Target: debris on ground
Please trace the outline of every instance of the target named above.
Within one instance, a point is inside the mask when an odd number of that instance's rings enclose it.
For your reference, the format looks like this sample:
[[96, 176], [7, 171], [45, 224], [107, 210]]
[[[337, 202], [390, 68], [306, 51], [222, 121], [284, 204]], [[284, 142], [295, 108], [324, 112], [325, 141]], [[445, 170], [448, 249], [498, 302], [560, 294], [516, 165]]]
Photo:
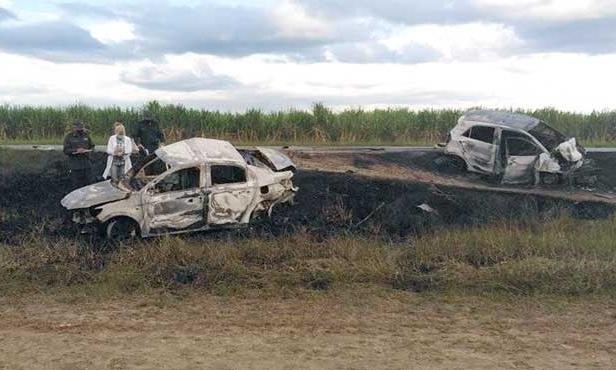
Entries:
[[436, 210], [426, 203], [422, 203], [422, 204], [415, 206], [418, 208], [428, 213], [433, 213], [438, 214], [438, 211]]

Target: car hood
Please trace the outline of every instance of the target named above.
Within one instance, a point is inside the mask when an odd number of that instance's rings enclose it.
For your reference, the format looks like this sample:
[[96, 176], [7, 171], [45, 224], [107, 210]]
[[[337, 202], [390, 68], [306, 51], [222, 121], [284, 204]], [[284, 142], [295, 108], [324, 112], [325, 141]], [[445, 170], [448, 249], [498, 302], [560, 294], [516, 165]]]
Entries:
[[269, 148], [261, 147], [255, 147], [261, 154], [271, 165], [275, 171], [283, 171], [291, 169], [295, 169], [296, 166], [288, 156], [277, 150]]
[[62, 206], [69, 210], [84, 208], [88, 208], [92, 206], [115, 201], [128, 197], [130, 193], [122, 190], [111, 184], [111, 180], [108, 180], [77, 189], [66, 195], [61, 201]]

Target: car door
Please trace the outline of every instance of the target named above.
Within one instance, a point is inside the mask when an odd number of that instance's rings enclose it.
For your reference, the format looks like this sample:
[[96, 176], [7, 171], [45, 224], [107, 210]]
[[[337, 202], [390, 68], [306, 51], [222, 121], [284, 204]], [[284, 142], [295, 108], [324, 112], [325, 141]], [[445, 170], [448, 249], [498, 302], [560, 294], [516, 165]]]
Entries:
[[146, 226], [150, 233], [156, 233], [198, 229], [205, 227], [204, 198], [205, 200], [201, 167], [188, 167], [165, 173], [144, 188], [143, 198]]
[[494, 173], [497, 147], [494, 143], [495, 139], [495, 127], [489, 126], [475, 125], [462, 134], [460, 141], [464, 157], [470, 169], [476, 171], [490, 174]]
[[534, 167], [538, 157], [543, 151], [530, 138], [518, 133], [513, 132], [503, 131], [501, 137], [501, 142], [504, 149], [505, 157], [505, 164], [502, 182], [512, 184], [529, 183], [534, 180]]
[[253, 202], [256, 192], [256, 182], [247, 175], [247, 167], [234, 164], [211, 164], [209, 167], [209, 186], [207, 190], [208, 197], [207, 206], [207, 220], [210, 225], [217, 225], [232, 224], [240, 222], [243, 216], [249, 209]]

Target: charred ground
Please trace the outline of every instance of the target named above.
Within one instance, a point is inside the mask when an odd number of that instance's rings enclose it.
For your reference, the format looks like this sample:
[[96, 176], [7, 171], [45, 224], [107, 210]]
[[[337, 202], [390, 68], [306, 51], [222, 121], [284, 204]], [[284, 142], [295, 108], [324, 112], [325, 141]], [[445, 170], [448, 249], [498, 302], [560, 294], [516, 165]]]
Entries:
[[[198, 291], [224, 295], [245, 292], [274, 295], [299, 294], [306, 291], [328, 291], [336, 287], [372, 287], [419, 292], [538, 294], [580, 295], [585, 294], [615, 294], [616, 284], [616, 220], [611, 202], [583, 202], [549, 196], [477, 190], [456, 186], [456, 179], [422, 169], [416, 158], [401, 164], [379, 156], [297, 158], [300, 166], [294, 181], [300, 188], [295, 205], [276, 208], [273, 220], [263, 219], [244, 229], [148, 239], [118, 246], [106, 244], [100, 239], [77, 235], [59, 201], [69, 189], [64, 157], [59, 152], [6, 152], [0, 158], [0, 293], [10, 296], [27, 292], [65, 293], [70, 295], [179, 293]], [[98, 153], [94, 159], [96, 172], [101, 172], [103, 156]]]
[[[313, 162], [314, 166], [307, 166], [296, 173], [295, 184], [300, 187], [295, 206], [282, 206], [276, 209], [272, 220], [261, 220], [248, 229], [227, 232], [199, 233], [186, 238], [244, 238], [286, 235], [301, 231], [320, 237], [353, 234], [376, 236], [389, 240], [401, 240], [408, 236], [443, 230], [454, 227], [479, 225], [508, 220], [530, 225], [565, 213], [582, 218], [600, 218], [609, 216], [614, 208], [610, 205], [594, 202], [582, 202], [525, 194], [505, 194], [471, 190], [423, 181], [375, 178], [356, 173], [352, 170], [340, 173], [318, 171], [314, 168], [324, 161], [322, 157], [302, 157], [301, 163]], [[45, 238], [70, 237], [76, 233], [68, 219], [66, 212], [59, 204], [60, 200], [70, 189], [64, 156], [56, 152], [23, 152], [3, 151], [0, 166], [0, 243], [17, 244], [34, 234]], [[343, 159], [359, 170], [380, 167], [387, 163], [413, 170], [426, 171], [433, 170], [437, 152], [422, 153], [355, 155], [330, 154], [335, 160]], [[613, 155], [602, 153], [593, 157], [599, 166], [609, 168]], [[94, 173], [102, 173], [105, 159], [103, 153], [94, 153]], [[611, 187], [616, 181], [610, 170], [601, 179], [603, 187]], [[463, 175], [440, 174], [454, 179]], [[430, 206], [421, 210], [418, 206], [423, 204]], [[92, 239], [95, 244], [101, 240]]]

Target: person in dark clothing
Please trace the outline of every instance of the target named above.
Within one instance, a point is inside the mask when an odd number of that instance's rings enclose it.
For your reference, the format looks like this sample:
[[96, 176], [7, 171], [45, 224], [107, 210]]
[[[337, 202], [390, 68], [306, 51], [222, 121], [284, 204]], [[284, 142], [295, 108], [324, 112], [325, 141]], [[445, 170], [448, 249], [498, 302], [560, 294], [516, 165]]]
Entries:
[[146, 150], [147, 154], [151, 154], [161, 146], [166, 141], [163, 133], [160, 129], [157, 121], [149, 116], [146, 116], [138, 123], [133, 138], [140, 151]]
[[[157, 121], [148, 114], [146, 113], [141, 121], [137, 125], [136, 129], [133, 136], [139, 152], [139, 156], [138, 163], [145, 159], [150, 154], [154, 153], [166, 141], [163, 132], [161, 131]], [[164, 172], [163, 164], [158, 162], [152, 166], [148, 166], [149, 170], [158, 173]]]
[[92, 176], [92, 165], [90, 159], [90, 153], [94, 148], [94, 143], [86, 131], [83, 122], [77, 121], [74, 125], [72, 132], [66, 135], [64, 140], [63, 151], [68, 157], [69, 161], [69, 166], [72, 184], [74, 189], [82, 187], [90, 184]]

